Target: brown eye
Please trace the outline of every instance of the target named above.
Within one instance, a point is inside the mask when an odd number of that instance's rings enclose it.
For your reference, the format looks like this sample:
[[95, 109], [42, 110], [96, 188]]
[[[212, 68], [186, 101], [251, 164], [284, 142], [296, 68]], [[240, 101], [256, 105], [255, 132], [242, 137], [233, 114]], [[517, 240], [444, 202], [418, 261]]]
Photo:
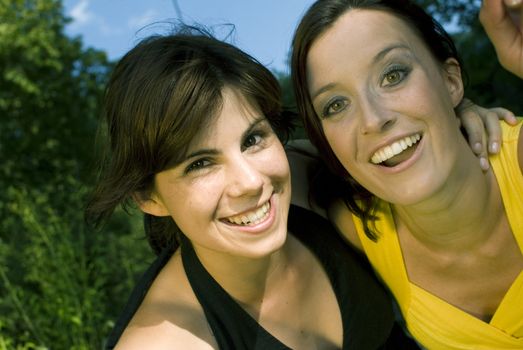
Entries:
[[407, 68], [402, 66], [398, 66], [400, 67], [393, 67], [388, 70], [388, 71], [384, 73], [381, 85], [384, 87], [389, 86], [394, 86], [402, 82], [407, 77], [411, 70]]
[[325, 118], [338, 113], [342, 111], [348, 106], [348, 102], [346, 99], [342, 98], [335, 98], [334, 100], [326, 105], [322, 113], [322, 117]]
[[211, 163], [209, 160], [205, 159], [199, 159], [191, 163], [186, 167], [185, 172], [187, 174], [191, 172], [197, 171], [202, 169], [210, 165]]
[[260, 138], [262, 138], [258, 135], [252, 134], [253, 135], [248, 135], [244, 142], [243, 146], [246, 148], [251, 147], [255, 145], [260, 142]]
[[338, 101], [334, 103], [330, 106], [330, 111], [335, 113], [343, 109], [343, 104], [339, 101]]
[[401, 75], [399, 71], [395, 71], [386, 75], [386, 79], [389, 84], [394, 84], [398, 83], [401, 79]]

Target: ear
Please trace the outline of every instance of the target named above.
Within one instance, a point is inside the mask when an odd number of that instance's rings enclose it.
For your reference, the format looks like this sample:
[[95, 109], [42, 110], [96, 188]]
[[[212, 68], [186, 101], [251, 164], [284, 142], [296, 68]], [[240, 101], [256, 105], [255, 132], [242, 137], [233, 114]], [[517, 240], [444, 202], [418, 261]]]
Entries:
[[462, 100], [464, 96], [464, 88], [460, 65], [458, 61], [454, 58], [450, 58], [445, 61], [443, 66], [445, 83], [452, 101], [454, 108], [457, 107]]
[[151, 193], [148, 195], [141, 193], [135, 193], [133, 196], [134, 201], [136, 202], [142, 212], [152, 215], [160, 217], [167, 216], [171, 216], [167, 209], [160, 197], [158, 197], [155, 193]]

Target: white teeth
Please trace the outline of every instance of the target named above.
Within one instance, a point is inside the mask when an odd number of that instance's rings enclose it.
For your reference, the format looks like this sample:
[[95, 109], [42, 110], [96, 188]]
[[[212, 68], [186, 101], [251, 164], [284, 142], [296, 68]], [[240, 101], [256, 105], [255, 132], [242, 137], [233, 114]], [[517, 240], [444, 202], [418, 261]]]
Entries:
[[270, 204], [267, 202], [259, 208], [250, 212], [235, 216], [229, 217], [226, 219], [231, 223], [239, 225], [254, 225], [258, 223], [263, 221], [269, 214]]
[[375, 164], [379, 164], [401, 153], [405, 150], [418, 142], [421, 138], [421, 134], [416, 134], [414, 135], [405, 137], [405, 138], [397, 141], [390, 145], [384, 147], [375, 152], [370, 161]]

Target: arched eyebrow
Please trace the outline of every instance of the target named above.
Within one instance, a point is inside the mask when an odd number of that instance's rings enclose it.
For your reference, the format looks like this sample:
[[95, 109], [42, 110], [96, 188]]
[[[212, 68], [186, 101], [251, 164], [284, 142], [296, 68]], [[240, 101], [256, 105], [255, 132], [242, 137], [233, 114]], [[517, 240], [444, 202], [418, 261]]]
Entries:
[[[391, 45], [386, 47], [378, 52], [373, 58], [371, 62], [373, 64], [375, 64], [382, 60], [392, 51], [398, 49], [405, 50], [409, 50], [409, 46], [402, 44], [393, 44]], [[323, 93], [335, 87], [337, 84], [333, 83], [329, 83], [325, 85], [316, 90], [312, 95], [311, 93], [311, 100], [313, 100], [318, 96]]]
[[409, 50], [409, 46], [402, 44], [393, 44], [391, 45], [386, 47], [380, 51], [375, 56], [372, 61], [372, 64], [375, 64], [382, 60], [392, 51], [397, 49], [404, 50]]

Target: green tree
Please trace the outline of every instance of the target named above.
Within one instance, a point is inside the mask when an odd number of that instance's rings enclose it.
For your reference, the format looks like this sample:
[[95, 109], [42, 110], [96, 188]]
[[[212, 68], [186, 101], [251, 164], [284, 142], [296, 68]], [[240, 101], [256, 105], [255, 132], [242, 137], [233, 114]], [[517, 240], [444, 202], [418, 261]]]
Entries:
[[102, 232], [92, 232], [86, 229], [83, 220], [85, 198], [94, 177], [93, 166], [94, 141], [100, 102], [106, 80], [112, 66], [104, 52], [82, 47], [81, 38], [70, 38], [63, 33], [66, 23], [61, 0], [0, 0], [0, 160], [0, 260], [0, 348], [34, 348], [87, 349], [100, 348], [133, 283], [137, 270], [141, 270], [149, 253], [141, 237], [139, 219], [133, 221], [117, 213], [116, 220]]

